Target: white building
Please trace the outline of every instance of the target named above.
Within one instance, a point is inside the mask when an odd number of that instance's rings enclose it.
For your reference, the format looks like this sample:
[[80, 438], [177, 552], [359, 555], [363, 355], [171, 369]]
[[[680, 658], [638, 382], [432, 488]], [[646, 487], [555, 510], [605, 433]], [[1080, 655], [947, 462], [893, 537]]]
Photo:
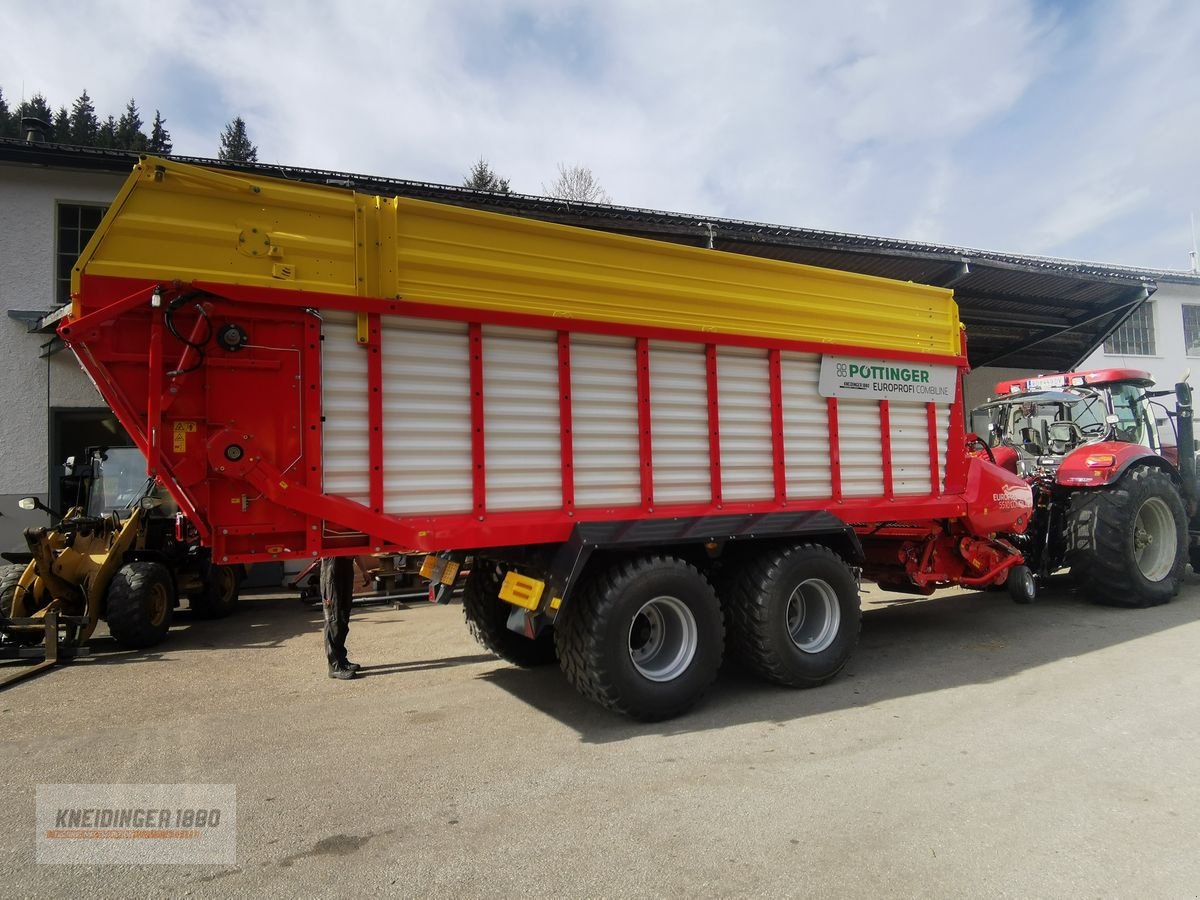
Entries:
[[0, 514], [0, 551], [23, 548], [22, 528], [48, 524], [44, 513], [20, 511], [16, 500], [31, 494], [53, 504], [59, 503], [57, 478], [66, 457], [90, 445], [128, 443], [115, 418], [69, 352], [51, 353], [52, 336], [29, 332], [37, 317], [69, 299], [71, 265], [125, 178], [114, 173], [0, 164], [0, 308], [5, 312], [0, 321], [0, 421]]
[[1118, 367], [1140, 369], [1150, 372], [1161, 387], [1169, 387], [1194, 370], [1195, 374], [1190, 380], [1193, 388], [1200, 388], [1200, 276], [1171, 273], [1155, 273], [1158, 290], [1080, 367], [1090, 369]]

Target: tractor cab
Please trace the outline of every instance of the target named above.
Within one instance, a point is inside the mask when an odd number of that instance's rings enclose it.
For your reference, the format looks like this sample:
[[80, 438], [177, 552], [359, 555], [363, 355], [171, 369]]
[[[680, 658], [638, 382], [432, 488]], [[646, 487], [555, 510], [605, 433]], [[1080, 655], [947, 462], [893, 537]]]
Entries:
[[140, 506], [157, 518], [172, 517], [177, 510], [171, 497], [156, 480], [147, 476], [145, 458], [135, 446], [117, 447], [89, 447], [82, 458], [69, 457], [65, 465], [66, 475], [61, 478], [61, 496], [68, 499], [70, 506], [86, 516], [96, 518], [117, 514], [118, 518], [126, 518], [133, 509]]
[[[1077, 372], [1000, 382], [996, 387], [997, 397], [971, 412], [972, 430], [985, 442], [998, 463], [1026, 477], [1037, 471], [1054, 471], [1063, 459], [1085, 445], [1112, 442], [1141, 445], [1157, 455], [1174, 456], [1176, 439], [1165, 407], [1155, 401], [1154, 382], [1148, 372], [1129, 369], [1111, 369], [1092, 372]], [[1161, 417], [1155, 415], [1155, 408], [1161, 408]]]

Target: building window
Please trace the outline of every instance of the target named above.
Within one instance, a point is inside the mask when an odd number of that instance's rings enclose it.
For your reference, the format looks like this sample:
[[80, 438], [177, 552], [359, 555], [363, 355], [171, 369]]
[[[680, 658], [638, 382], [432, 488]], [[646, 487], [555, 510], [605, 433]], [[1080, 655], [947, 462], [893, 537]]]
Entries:
[[1184, 340], [1187, 357], [1200, 357], [1200, 306], [1184, 304], [1182, 308]]
[[1154, 327], [1153, 304], [1146, 301], [1104, 342], [1104, 350], [1106, 354], [1120, 356], [1152, 356], [1156, 354], [1156, 344]]
[[56, 299], [59, 304], [67, 303], [70, 299], [72, 268], [106, 212], [107, 206], [59, 203], [57, 209], [56, 282]]

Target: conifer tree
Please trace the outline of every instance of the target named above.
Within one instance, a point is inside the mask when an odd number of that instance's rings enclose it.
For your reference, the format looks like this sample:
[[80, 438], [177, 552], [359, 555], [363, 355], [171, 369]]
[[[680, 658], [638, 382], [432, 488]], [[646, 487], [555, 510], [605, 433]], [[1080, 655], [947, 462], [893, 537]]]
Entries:
[[99, 135], [100, 126], [93, 103], [85, 89], [73, 104], [70, 117], [70, 131], [69, 142], [81, 146], [96, 146]]
[[142, 129], [143, 123], [136, 106], [135, 100], [131, 97], [124, 112], [118, 121], [116, 131], [116, 146], [121, 149], [141, 151], [146, 149], [148, 140]]
[[59, 143], [70, 143], [70, 114], [65, 106], [61, 106], [55, 114], [52, 126], [52, 141]]
[[163, 155], [170, 155], [173, 145], [169, 132], [165, 126], [165, 122], [157, 108], [146, 149], [151, 153]]
[[502, 193], [510, 193], [509, 179], [499, 177], [481, 156], [478, 161], [473, 165], [463, 183], [464, 187], [480, 190], [492, 191]]
[[0, 89], [0, 137], [16, 137], [16, 130], [13, 116], [10, 112], [8, 105], [4, 98], [2, 89]]
[[109, 149], [117, 148], [117, 120], [110, 114], [106, 120], [99, 128], [98, 133], [93, 145], [100, 148]]
[[239, 115], [225, 127], [221, 137], [218, 158], [223, 161], [236, 162], [257, 162], [257, 147], [251, 143], [248, 137], [245, 122]]

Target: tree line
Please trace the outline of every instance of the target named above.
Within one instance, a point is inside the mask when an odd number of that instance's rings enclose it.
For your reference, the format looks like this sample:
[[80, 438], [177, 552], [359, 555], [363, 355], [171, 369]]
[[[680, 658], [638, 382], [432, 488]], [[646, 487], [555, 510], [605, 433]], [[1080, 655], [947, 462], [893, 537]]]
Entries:
[[[172, 154], [173, 141], [160, 110], [156, 109], [148, 133], [135, 99], [130, 99], [119, 117], [109, 114], [102, 121], [86, 88], [69, 108], [61, 105], [56, 111], [40, 92], [11, 109], [0, 88], [0, 138], [24, 138], [22, 119], [31, 117], [43, 122], [47, 142], [95, 148], [125, 150], [163, 155]], [[612, 199], [588, 167], [578, 165], [568, 166], [559, 163], [557, 176], [550, 184], [542, 183], [544, 195], [569, 201], [612, 204]], [[250, 139], [244, 118], [237, 116], [225, 126], [219, 138], [218, 159], [231, 162], [257, 162], [257, 147]], [[466, 188], [510, 194], [510, 179], [499, 176], [482, 156], [470, 169], [463, 183]]]
[[[546, 196], [569, 201], [610, 204], [614, 201], [588, 167], [579, 165], [567, 166], [559, 162], [557, 176], [550, 184], [542, 183], [542, 191]], [[506, 194], [511, 192], [509, 179], [499, 176], [482, 156], [470, 169], [463, 182], [463, 186], [471, 189]]]
[[[86, 88], [70, 107], [60, 106], [54, 111], [50, 102], [39, 92], [12, 109], [0, 88], [0, 138], [24, 138], [22, 120], [28, 116], [44, 122], [45, 137], [48, 142], [103, 149], [115, 149], [170, 155], [174, 146], [161, 111], [156, 109], [148, 131], [135, 99], [131, 97], [120, 117], [109, 114], [102, 120]], [[237, 162], [257, 162], [257, 147], [250, 140], [244, 120], [239, 115], [226, 125], [220, 137], [218, 156], [221, 160]]]

